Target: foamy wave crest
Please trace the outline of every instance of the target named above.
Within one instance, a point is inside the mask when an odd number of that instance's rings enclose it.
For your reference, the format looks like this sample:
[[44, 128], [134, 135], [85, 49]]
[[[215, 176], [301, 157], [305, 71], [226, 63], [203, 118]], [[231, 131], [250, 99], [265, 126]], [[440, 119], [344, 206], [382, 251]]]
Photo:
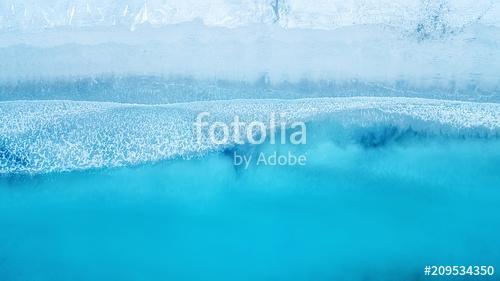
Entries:
[[161, 105], [147, 105], [94, 102], [60, 101], [17, 101], [0, 103], [0, 174], [23, 173], [33, 174], [132, 165], [182, 157], [188, 158], [226, 149], [235, 144], [215, 145], [205, 138], [198, 140], [194, 123], [199, 112], [210, 112], [209, 120], [229, 122], [237, 115], [243, 122], [256, 121], [266, 122], [271, 113], [280, 113], [287, 122], [300, 121], [313, 123], [338, 124], [346, 130], [354, 128], [371, 128], [375, 125], [387, 125], [399, 128], [411, 128], [429, 135], [498, 137], [500, 129], [500, 104], [434, 100], [413, 98], [399, 98], [357, 97], [353, 98], [326, 98], [291, 100], [241, 100], [196, 102]]

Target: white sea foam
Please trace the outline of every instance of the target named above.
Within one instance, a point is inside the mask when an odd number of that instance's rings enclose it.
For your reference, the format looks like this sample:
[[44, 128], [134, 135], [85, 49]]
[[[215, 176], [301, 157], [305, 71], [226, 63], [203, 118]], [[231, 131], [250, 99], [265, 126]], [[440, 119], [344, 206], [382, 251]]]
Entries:
[[[149, 0], [78, 0], [74, 1], [56, 0], [35, 1], [27, 0], [8, 0], [0, 2], [0, 100], [35, 99], [61, 99], [163, 103], [171, 101], [167, 97], [149, 101], [149, 96], [158, 96], [157, 92], [169, 92], [172, 87], [159, 87], [137, 99], [87, 98], [87, 90], [98, 92], [110, 84], [112, 89], [116, 81], [102, 79], [90, 86], [78, 84], [66, 85], [68, 81], [113, 75], [120, 77], [147, 75], [158, 77], [192, 78], [208, 81], [228, 81], [252, 84], [262, 78], [267, 82], [297, 85], [304, 81], [344, 84], [359, 81], [367, 85], [378, 85], [404, 92], [400, 95], [410, 96], [487, 101], [498, 101], [500, 62], [500, 21], [500, 3], [492, 0], [402, 0], [398, 1], [380, 0], [347, 1], [339, 0], [306, 1], [302, 0], [209, 1]], [[12, 84], [45, 81], [50, 84], [51, 79], [64, 82], [55, 86], [58, 95], [45, 96], [44, 85], [33, 83], [40, 88], [13, 87], [13, 96], [9, 96]], [[414, 89], [423, 93], [430, 89], [439, 89], [447, 95], [421, 94], [411, 95]], [[257, 93], [247, 98], [273, 98], [278, 96]], [[69, 86], [78, 97], [63, 94], [68, 88], [57, 89], [65, 85]], [[319, 96], [303, 94], [291, 98]], [[190, 100], [204, 100], [202, 96]]]
[[17, 101], [0, 103], [0, 174], [17, 173], [42, 173], [130, 165], [151, 162], [180, 157], [191, 157], [228, 148], [231, 144], [220, 146], [205, 140], [198, 142], [193, 123], [198, 112], [209, 111], [213, 120], [230, 122], [236, 114], [244, 121], [267, 121], [271, 112], [283, 113], [287, 121], [300, 121], [324, 124], [340, 124], [346, 130], [353, 128], [367, 128], [376, 125], [412, 128], [429, 135], [498, 137], [500, 126], [500, 104], [450, 101], [409, 98], [377, 98], [358, 97], [354, 98], [327, 98], [292, 100], [237, 100], [182, 103], [163, 105], [148, 105], [90, 102], [60, 101]]
[[0, 2], [0, 31], [14, 29], [26, 31], [60, 27], [77, 28], [122, 26], [134, 30], [146, 25], [157, 27], [191, 21], [198, 19], [208, 26], [220, 26], [232, 28], [257, 24], [273, 24], [286, 28], [334, 29], [338, 27], [359, 24], [383, 24], [407, 28], [420, 24], [424, 30], [434, 29], [435, 21], [446, 24], [447, 28], [458, 29], [465, 25], [477, 22], [492, 25], [500, 25], [498, 18], [500, 8], [497, 2], [492, 0], [455, 0], [451, 1], [441, 0], [435, 1], [423, 0], [419, 1], [411, 0], [365, 0], [361, 1], [323, 0], [312, 1], [304, 0], [264, 0], [242, 1], [218, 0], [205, 1], [191, 0], [79, 0], [75, 1], [55, 0], [34, 1], [24, 0], [9, 0]]

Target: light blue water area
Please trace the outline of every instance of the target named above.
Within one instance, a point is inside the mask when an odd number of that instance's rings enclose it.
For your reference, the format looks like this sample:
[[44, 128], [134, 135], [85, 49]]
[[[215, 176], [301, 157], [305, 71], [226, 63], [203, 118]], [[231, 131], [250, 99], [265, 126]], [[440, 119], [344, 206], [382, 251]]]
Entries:
[[[425, 277], [425, 265], [490, 265], [496, 268], [495, 276], [480, 280], [500, 280], [500, 89], [500, 6], [498, 1], [417, 1], [413, 0], [389, 1], [207, 1], [82, 1], [4, 1], [0, 5], [0, 281], [114, 281], [157, 280], [162, 281], [321, 280], [478, 280], [478, 277]], [[290, 131], [296, 121], [307, 123], [307, 144], [294, 146], [290, 143], [250, 145], [250, 139], [270, 132], [246, 130], [242, 146], [236, 140], [216, 144], [206, 133], [211, 125], [231, 123], [236, 116], [250, 128], [251, 121], [272, 125], [274, 120]], [[261, 154], [307, 156], [306, 165], [273, 166], [255, 162]], [[248, 167], [233, 164], [235, 154], [252, 158]], [[194, 125], [200, 113], [206, 114], [199, 129]], [[231, 136], [241, 136], [234, 128]]]
[[[0, 280], [318, 280], [424, 280], [423, 267], [427, 265], [494, 265], [500, 271], [500, 176], [500, 143], [499, 139], [426, 137], [410, 135], [381, 142], [372, 136], [357, 143], [342, 143], [330, 139], [323, 123], [311, 127], [307, 146], [265, 145], [240, 147], [190, 160], [179, 159], [140, 166], [31, 176], [5, 175], [0, 178]], [[252, 164], [248, 169], [232, 165], [234, 152], [255, 156], [262, 152], [289, 152], [306, 153], [308, 160], [305, 166], [265, 166]]]

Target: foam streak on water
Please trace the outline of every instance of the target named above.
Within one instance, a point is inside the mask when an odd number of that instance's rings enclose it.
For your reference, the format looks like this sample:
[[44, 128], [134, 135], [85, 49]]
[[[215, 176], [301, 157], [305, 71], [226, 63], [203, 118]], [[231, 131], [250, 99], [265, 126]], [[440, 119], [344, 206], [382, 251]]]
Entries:
[[374, 127], [416, 131], [419, 135], [476, 138], [497, 138], [500, 130], [500, 105], [495, 103], [460, 102], [411, 98], [376, 98], [359, 97], [355, 98], [332, 98], [289, 100], [243, 100], [196, 102], [161, 105], [149, 105], [64, 101], [21, 101], [0, 103], [0, 174], [19, 173], [43, 173], [140, 164], [174, 158], [188, 158], [212, 151], [218, 151], [230, 148], [234, 144], [215, 145], [206, 137], [198, 143], [194, 122], [198, 113], [206, 111], [211, 114], [207, 121], [221, 121], [229, 124], [237, 114], [243, 122], [259, 121], [269, 122], [271, 112], [281, 114], [286, 122], [300, 121], [314, 124], [325, 120], [329, 126], [338, 125], [338, 129], [327, 137], [340, 140], [342, 135], [354, 142], [358, 141], [352, 132]]

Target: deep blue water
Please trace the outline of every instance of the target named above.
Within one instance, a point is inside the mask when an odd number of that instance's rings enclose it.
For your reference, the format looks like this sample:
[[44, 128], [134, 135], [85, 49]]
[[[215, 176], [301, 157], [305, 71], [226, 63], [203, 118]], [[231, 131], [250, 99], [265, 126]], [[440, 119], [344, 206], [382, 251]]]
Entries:
[[[180, 159], [139, 166], [30, 176], [5, 175], [0, 178], [0, 280], [336, 280], [424, 280], [423, 269], [425, 265], [500, 265], [500, 176], [500, 143], [499, 139], [423, 137], [416, 136], [384, 142], [365, 141], [341, 144], [313, 132], [307, 146], [298, 148], [265, 144], [257, 147], [242, 147], [189, 160]], [[247, 169], [233, 166], [232, 152], [237, 151], [255, 155], [263, 151], [284, 151], [307, 152], [308, 161], [305, 167], [251, 166]]]

